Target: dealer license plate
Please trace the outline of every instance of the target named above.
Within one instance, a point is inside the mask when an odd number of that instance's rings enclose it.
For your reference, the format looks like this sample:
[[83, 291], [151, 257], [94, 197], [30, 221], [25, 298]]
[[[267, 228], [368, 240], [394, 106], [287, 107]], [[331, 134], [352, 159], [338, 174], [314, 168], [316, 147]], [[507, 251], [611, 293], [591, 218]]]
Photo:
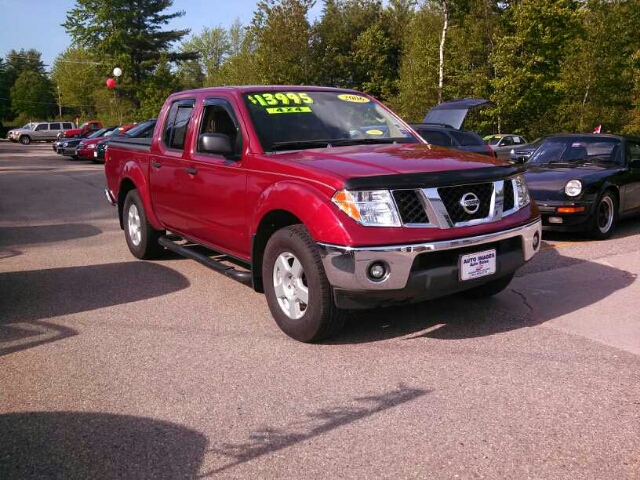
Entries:
[[494, 249], [484, 251], [460, 256], [460, 265], [459, 269], [460, 273], [460, 279], [463, 281], [475, 279], [493, 274], [496, 272], [496, 250]]

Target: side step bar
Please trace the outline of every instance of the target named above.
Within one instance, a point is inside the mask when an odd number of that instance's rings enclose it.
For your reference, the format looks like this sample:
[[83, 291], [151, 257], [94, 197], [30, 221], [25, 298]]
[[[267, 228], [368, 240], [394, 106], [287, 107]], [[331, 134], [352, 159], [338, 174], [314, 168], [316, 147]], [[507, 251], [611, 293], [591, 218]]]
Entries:
[[228, 277], [247, 285], [252, 285], [252, 276], [250, 271], [240, 271], [219, 261], [213, 259], [207, 256], [185, 246], [179, 245], [172, 240], [179, 238], [174, 236], [163, 236], [159, 238], [158, 243], [162, 246], [180, 255], [194, 260]]

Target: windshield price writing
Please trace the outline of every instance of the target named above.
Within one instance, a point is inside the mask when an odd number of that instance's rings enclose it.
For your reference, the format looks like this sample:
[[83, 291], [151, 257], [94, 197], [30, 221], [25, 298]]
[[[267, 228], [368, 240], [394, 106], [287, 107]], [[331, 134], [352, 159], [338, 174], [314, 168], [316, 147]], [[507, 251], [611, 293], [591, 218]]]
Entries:
[[282, 92], [270, 93], [252, 94], [247, 96], [248, 100], [257, 105], [265, 107], [282, 106], [310, 104], [314, 103], [313, 99], [306, 93], [298, 93], [290, 92], [286, 93]]

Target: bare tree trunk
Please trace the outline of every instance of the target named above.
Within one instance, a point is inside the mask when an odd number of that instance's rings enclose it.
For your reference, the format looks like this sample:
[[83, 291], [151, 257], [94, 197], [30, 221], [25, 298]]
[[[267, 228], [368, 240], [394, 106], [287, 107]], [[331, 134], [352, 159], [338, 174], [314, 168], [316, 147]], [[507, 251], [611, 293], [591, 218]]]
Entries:
[[443, 9], [443, 25], [441, 38], [439, 52], [439, 75], [438, 98], [438, 102], [442, 104], [443, 98], [443, 88], [444, 66], [444, 49], [448, 27], [449, 14], [448, 5], [448, 0], [442, 0]]

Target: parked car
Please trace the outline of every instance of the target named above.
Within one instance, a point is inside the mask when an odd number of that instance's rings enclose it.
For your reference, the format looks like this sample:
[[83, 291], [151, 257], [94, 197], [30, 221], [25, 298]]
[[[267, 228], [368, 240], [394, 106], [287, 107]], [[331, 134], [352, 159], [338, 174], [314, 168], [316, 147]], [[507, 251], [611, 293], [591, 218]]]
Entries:
[[531, 156], [535, 151], [542, 143], [547, 137], [540, 137], [532, 142], [521, 146], [515, 147], [511, 150], [509, 154], [509, 158], [512, 163], [525, 163], [529, 160]]
[[[372, 97], [353, 90], [315, 87], [257, 86], [208, 88], [171, 94], [162, 109], [150, 138], [115, 138], [109, 141], [105, 165], [107, 183], [106, 198], [115, 206], [129, 251], [138, 258], [154, 258], [167, 248], [264, 292], [271, 312], [279, 327], [292, 338], [309, 343], [339, 332], [344, 320], [344, 310], [418, 301], [463, 291], [474, 297], [492, 296], [507, 287], [517, 269], [533, 257], [540, 247], [541, 226], [538, 209], [530, 199], [520, 168], [491, 158], [428, 146], [407, 124]], [[205, 254], [202, 247], [226, 254], [223, 261]], [[383, 133], [366, 133], [374, 123], [385, 126]]]
[[78, 159], [87, 160], [93, 160], [95, 149], [98, 143], [108, 138], [116, 132], [118, 128], [116, 125], [111, 127], [103, 128], [83, 139], [77, 144], [76, 155]]
[[[65, 139], [61, 139], [60, 142], [57, 153], [66, 156], [70, 157], [74, 160], [79, 160], [79, 154], [78, 149], [83, 147], [84, 142], [92, 138], [98, 138], [102, 135], [105, 134], [107, 129], [102, 129], [97, 131], [85, 138], [78, 138], [80, 137]], [[126, 126], [122, 127], [112, 127], [113, 129], [110, 133], [114, 134], [117, 132], [131, 128], [130, 126]]]
[[465, 151], [496, 157], [494, 150], [487, 146], [481, 136], [474, 132], [456, 129], [446, 125], [427, 124], [424, 123], [420, 124], [411, 124], [412, 128], [425, 140], [430, 144]]
[[8, 132], [7, 138], [12, 141], [27, 145], [34, 141], [55, 141], [58, 135], [76, 127], [72, 122], [32, 122], [19, 129], [12, 130]]
[[614, 135], [594, 134], [566, 134], [551, 136], [545, 139], [529, 160], [525, 176], [531, 192], [542, 214], [543, 228], [550, 230], [567, 231], [586, 231], [595, 239], [605, 239], [611, 235], [620, 216], [640, 210], [640, 138]]
[[65, 131], [60, 134], [59, 138], [82, 138], [87, 137], [97, 131], [103, 128], [103, 127], [100, 121], [90, 121], [83, 123], [80, 127]]
[[110, 140], [116, 138], [122, 137], [133, 138], [149, 138], [153, 133], [155, 125], [156, 119], [152, 119], [147, 121], [139, 123], [129, 129], [109, 137], [97, 143], [93, 154], [92, 163], [104, 163], [105, 159], [105, 154]]
[[487, 145], [495, 152], [497, 157], [502, 158], [508, 158], [512, 149], [520, 146], [524, 146], [527, 142], [525, 138], [521, 136], [512, 134], [495, 134], [485, 138]]
[[421, 124], [410, 124], [429, 144], [496, 157], [494, 151], [488, 147], [480, 135], [474, 132], [461, 130], [462, 125], [470, 110], [492, 105], [489, 100], [466, 98], [444, 102], [430, 109]]

